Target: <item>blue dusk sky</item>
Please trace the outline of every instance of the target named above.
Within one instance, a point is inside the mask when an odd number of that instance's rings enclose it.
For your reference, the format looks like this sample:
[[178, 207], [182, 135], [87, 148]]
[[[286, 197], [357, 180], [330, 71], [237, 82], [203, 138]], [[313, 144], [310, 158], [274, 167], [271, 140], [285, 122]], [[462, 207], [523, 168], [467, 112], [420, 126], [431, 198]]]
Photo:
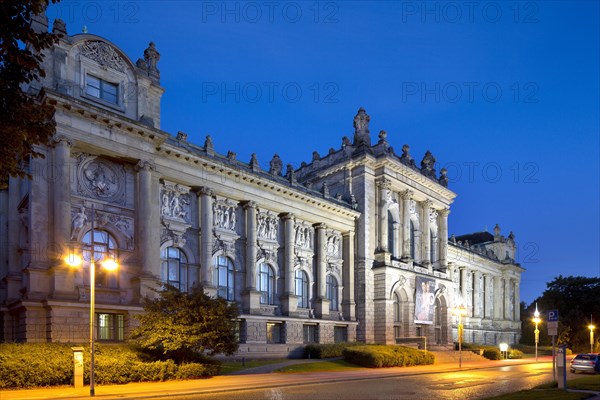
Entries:
[[49, 19], [63, 18], [70, 34], [80, 33], [85, 25], [89, 33], [105, 37], [118, 46], [135, 62], [152, 40], [161, 55], [158, 65], [163, 88], [161, 128], [169, 133], [188, 132], [190, 141], [203, 146], [205, 136], [211, 134], [217, 152], [235, 151], [239, 160], [249, 160], [253, 152], [265, 169], [275, 152], [287, 163], [299, 166], [302, 161], [310, 161], [313, 150], [325, 155], [330, 148], [340, 149], [342, 136], [353, 136], [353, 118], [360, 106], [371, 116], [371, 140], [376, 143], [380, 129], [387, 131], [387, 139], [399, 155], [403, 144], [411, 145], [411, 154], [419, 163], [427, 149], [437, 158], [437, 170], [447, 167], [451, 188], [457, 195], [449, 219], [449, 234], [462, 234], [490, 230], [498, 223], [504, 236], [514, 231], [519, 248], [517, 260], [526, 270], [522, 276], [521, 299], [530, 304], [554, 277], [560, 274], [600, 277], [599, 53], [599, 1], [480, 1], [476, 2], [370, 1], [267, 1], [245, 2], [197, 1], [65, 1], [48, 9]]

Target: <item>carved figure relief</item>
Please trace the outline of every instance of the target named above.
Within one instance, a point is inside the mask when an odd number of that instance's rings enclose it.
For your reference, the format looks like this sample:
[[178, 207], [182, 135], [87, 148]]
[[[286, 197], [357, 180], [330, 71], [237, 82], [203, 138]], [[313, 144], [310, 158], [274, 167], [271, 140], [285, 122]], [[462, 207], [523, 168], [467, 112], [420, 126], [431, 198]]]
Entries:
[[116, 165], [106, 160], [87, 154], [82, 153], [77, 156], [78, 169], [77, 170], [77, 176], [78, 184], [77, 189], [79, 193], [89, 197], [120, 204], [125, 204], [125, 171], [123, 166]]
[[278, 226], [279, 221], [277, 216], [270, 212], [258, 212], [257, 215], [257, 236], [264, 239], [276, 241], [277, 240]]
[[88, 218], [85, 212], [85, 207], [82, 206], [81, 209], [72, 216], [71, 233], [71, 240], [75, 240], [79, 234], [81, 230], [87, 222]]
[[295, 228], [295, 246], [300, 248], [309, 249], [311, 248], [311, 242], [310, 227], [306, 225], [302, 224], [297, 224]]
[[410, 214], [415, 214], [417, 213], [416, 208], [416, 201], [412, 199], [409, 202], [409, 210]]
[[181, 185], [164, 182], [161, 188], [161, 215], [164, 217], [168, 217], [185, 221], [190, 223], [190, 203], [189, 188], [185, 187]]
[[94, 61], [95, 61], [101, 65], [124, 73], [127, 71], [127, 65], [123, 59], [113, 47], [106, 43], [101, 41], [85, 41], [81, 46], [81, 55]]
[[236, 227], [237, 218], [236, 213], [236, 205], [230, 202], [226, 201], [215, 201], [213, 204], [213, 226], [216, 228], [235, 231]]
[[327, 245], [326, 243], [327, 249], [327, 254], [331, 256], [338, 257], [340, 256], [340, 243], [341, 239], [340, 239], [339, 235], [333, 234], [327, 238]]

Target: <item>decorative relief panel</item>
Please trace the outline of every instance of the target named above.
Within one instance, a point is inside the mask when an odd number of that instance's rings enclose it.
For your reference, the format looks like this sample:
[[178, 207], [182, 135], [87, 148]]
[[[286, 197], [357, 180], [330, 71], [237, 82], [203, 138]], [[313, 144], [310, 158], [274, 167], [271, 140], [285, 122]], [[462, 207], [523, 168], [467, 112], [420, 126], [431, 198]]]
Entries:
[[191, 201], [189, 193], [190, 188], [182, 185], [163, 180], [160, 189], [160, 203], [161, 221], [167, 232], [161, 233], [161, 244], [172, 239], [174, 247], [183, 247], [186, 241], [184, 237], [185, 232], [191, 227], [191, 220], [190, 207]]
[[77, 157], [77, 192], [84, 196], [118, 204], [125, 205], [125, 170], [122, 165], [118, 165], [93, 155], [81, 153]]
[[437, 210], [433, 208], [429, 208], [429, 218], [430, 226], [436, 230], [436, 232], [438, 227], [437, 222], [438, 214]]
[[417, 210], [416, 201], [412, 199], [410, 200], [409, 201], [409, 213], [412, 214], [417, 214]]
[[328, 256], [337, 258], [341, 258], [341, 235], [335, 231], [331, 231], [331, 232], [327, 237], [326, 248], [326, 252]]
[[99, 41], [85, 41], [80, 47], [81, 55], [94, 61], [105, 67], [113, 69], [120, 72], [126, 73], [127, 69], [127, 64], [114, 48], [105, 42]]
[[277, 241], [279, 220], [277, 216], [273, 213], [269, 211], [265, 212], [260, 212], [260, 210], [257, 214], [257, 234], [258, 238], [266, 239], [273, 241]]
[[[120, 233], [125, 240], [125, 248], [131, 250], [134, 248], [134, 218], [128, 217], [110, 212], [95, 209], [94, 214], [95, 217], [94, 224], [95, 229], [105, 229], [110, 226]], [[91, 229], [91, 225], [92, 211], [84, 206], [78, 208], [71, 208], [71, 215], [72, 220], [71, 227], [71, 240], [75, 240], [83, 231]]]
[[182, 220], [189, 223], [191, 222], [190, 209], [190, 202], [189, 188], [185, 186], [164, 181], [161, 187], [161, 216], [164, 217]]
[[216, 200], [213, 204], [213, 224], [215, 228], [221, 229], [225, 230], [236, 231], [237, 223], [237, 217], [236, 213], [237, 205], [233, 202], [229, 200]]
[[295, 243], [296, 248], [303, 249], [312, 249], [312, 231], [311, 227], [307, 224], [303, 222], [299, 223], [296, 223], [295, 228], [295, 240], [294, 245]]

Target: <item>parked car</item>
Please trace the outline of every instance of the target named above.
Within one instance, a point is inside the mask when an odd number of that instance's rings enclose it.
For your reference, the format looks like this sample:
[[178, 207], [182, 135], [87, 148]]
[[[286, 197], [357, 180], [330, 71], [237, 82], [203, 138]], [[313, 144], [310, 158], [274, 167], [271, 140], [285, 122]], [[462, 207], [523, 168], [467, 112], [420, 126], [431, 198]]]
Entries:
[[593, 354], [585, 353], [583, 354], [579, 354], [571, 360], [570, 369], [571, 372], [576, 373], [577, 371], [597, 373], [600, 373], [600, 354]]

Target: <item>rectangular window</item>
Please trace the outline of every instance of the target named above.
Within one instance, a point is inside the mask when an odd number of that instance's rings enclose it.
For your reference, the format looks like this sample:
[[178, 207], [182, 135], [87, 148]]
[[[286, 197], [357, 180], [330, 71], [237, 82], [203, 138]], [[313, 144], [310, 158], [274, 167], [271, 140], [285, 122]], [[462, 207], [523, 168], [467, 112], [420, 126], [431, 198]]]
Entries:
[[118, 104], [118, 85], [101, 79], [88, 74], [86, 77], [86, 94], [103, 100], [114, 104]]
[[336, 343], [347, 342], [347, 327], [335, 326], [334, 329], [334, 342]]
[[267, 343], [281, 343], [281, 336], [282, 338], [281, 331], [281, 323], [267, 323]]
[[314, 325], [305, 324], [304, 326], [303, 324], [303, 343], [307, 344], [312, 343], [316, 343], [317, 341], [317, 327], [318, 326]]
[[113, 341], [124, 341], [124, 315], [120, 314], [97, 314], [97, 332], [96, 332], [98, 340]]

